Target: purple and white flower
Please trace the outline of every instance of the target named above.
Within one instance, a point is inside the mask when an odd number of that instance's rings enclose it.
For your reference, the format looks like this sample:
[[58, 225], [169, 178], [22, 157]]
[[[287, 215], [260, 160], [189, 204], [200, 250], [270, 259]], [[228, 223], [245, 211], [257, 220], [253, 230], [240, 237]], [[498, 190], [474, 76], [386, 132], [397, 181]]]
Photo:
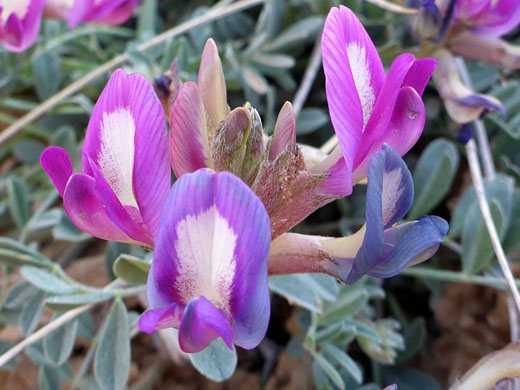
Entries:
[[38, 36], [40, 29], [42, 14], [45, 0], [0, 0], [0, 43], [7, 51], [19, 52], [25, 50], [34, 44]]
[[183, 175], [174, 184], [166, 203], [155, 245], [155, 251], [147, 285], [147, 298], [150, 308], [140, 319], [139, 326], [142, 331], [151, 333], [158, 329], [171, 327], [178, 328], [180, 347], [184, 352], [193, 353], [205, 349], [211, 341], [221, 336], [231, 350], [234, 344], [247, 349], [255, 348], [264, 337], [268, 324], [270, 309], [267, 275], [267, 259], [270, 242], [270, 228], [269, 218], [262, 202], [239, 178], [227, 172], [216, 173], [208, 169], [202, 169], [192, 173]]
[[366, 177], [370, 158], [376, 151], [380, 150], [383, 143], [387, 143], [401, 155], [407, 153], [421, 135], [425, 121], [425, 110], [421, 96], [436, 65], [436, 60], [427, 58], [416, 60], [412, 54], [403, 54], [396, 58], [386, 75], [380, 58], [370, 38], [360, 22], [350, 9], [341, 6], [331, 10], [326, 19], [322, 39], [323, 65], [326, 78], [326, 91], [331, 119], [339, 142], [340, 150], [334, 151], [323, 164], [332, 165], [341, 164], [341, 169], [353, 174], [343, 184], [345, 196], [352, 192], [352, 186]]
[[448, 230], [448, 225], [443, 219], [433, 216], [425, 216], [418, 220], [396, 225], [410, 209], [413, 201], [413, 184], [411, 175], [404, 162], [390, 146], [385, 145], [371, 157], [368, 172], [366, 210], [366, 224], [354, 235], [342, 238], [335, 238], [286, 233], [272, 241], [269, 257], [268, 271], [270, 275], [297, 273], [325, 273], [333, 276], [348, 284], [353, 284], [364, 275], [385, 278], [396, 275], [406, 266], [422, 262], [434, 255]]
[[128, 75], [119, 69], [112, 76], [96, 104], [89, 123], [82, 153], [82, 163], [83, 173], [74, 173], [70, 158], [64, 149], [57, 147], [49, 147], [41, 155], [41, 164], [63, 198], [65, 210], [73, 223], [82, 230], [94, 236], [108, 240], [136, 243], [152, 248], [159, 226], [160, 215], [171, 185], [171, 174], [168, 159], [166, 124], [161, 104], [149, 82], [139, 74]]

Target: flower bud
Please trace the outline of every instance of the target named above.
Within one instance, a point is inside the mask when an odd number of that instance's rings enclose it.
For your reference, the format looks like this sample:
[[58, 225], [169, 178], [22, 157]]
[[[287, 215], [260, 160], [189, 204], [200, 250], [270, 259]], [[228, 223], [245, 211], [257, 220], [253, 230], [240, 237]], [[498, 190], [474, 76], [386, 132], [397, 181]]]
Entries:
[[214, 165], [216, 171], [229, 171], [240, 177], [245, 154], [247, 140], [251, 131], [252, 123], [249, 113], [244, 107], [239, 107], [231, 111], [228, 115], [216, 128], [213, 137], [212, 154]]

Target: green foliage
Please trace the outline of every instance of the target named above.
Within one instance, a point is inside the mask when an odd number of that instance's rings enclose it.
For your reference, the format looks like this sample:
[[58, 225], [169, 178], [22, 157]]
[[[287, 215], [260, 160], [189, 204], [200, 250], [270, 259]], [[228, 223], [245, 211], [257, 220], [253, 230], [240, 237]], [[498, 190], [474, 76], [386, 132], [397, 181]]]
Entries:
[[150, 268], [150, 263], [133, 256], [125, 255], [120, 255], [116, 260], [113, 266], [113, 270], [115, 275], [130, 284], [146, 284], [147, 279]]
[[[78, 322], [76, 319], [65, 324], [49, 334], [43, 340], [44, 353], [47, 360], [52, 366], [59, 366], [67, 360], [73, 349], [78, 327]], [[59, 317], [59, 315], [52, 317], [55, 319]]]
[[130, 368], [130, 345], [128, 315], [126, 307], [122, 300], [118, 299], [114, 302], [103, 327], [94, 359], [94, 369], [96, 380], [100, 388], [110, 390], [121, 389], [125, 387]]
[[409, 215], [409, 219], [416, 219], [422, 215], [426, 214], [435, 208], [444, 197], [450, 189], [458, 169], [459, 161], [459, 155], [456, 146], [451, 142], [444, 139], [437, 139], [429, 144], [422, 154], [414, 170], [413, 176], [414, 182], [414, 203]]
[[230, 350], [220, 337], [212, 342], [206, 349], [198, 353], [190, 354], [189, 357], [194, 367], [201, 373], [213, 381], [220, 382], [230, 378], [234, 372], [237, 364], [237, 357], [236, 350]]

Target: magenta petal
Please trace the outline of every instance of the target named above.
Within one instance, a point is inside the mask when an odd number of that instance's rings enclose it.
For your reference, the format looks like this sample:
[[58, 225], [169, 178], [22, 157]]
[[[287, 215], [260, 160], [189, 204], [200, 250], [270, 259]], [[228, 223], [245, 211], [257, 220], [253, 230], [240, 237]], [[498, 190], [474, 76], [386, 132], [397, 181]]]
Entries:
[[119, 2], [112, 0], [106, 0], [105, 4], [109, 6], [108, 13], [105, 9], [103, 12], [99, 12], [98, 9], [95, 9], [88, 15], [86, 20], [92, 21], [93, 23], [105, 25], [115, 25], [122, 24], [132, 16], [135, 6], [142, 0], [119, 0]]
[[[332, 8], [327, 17], [324, 27], [321, 44], [323, 55], [323, 65], [326, 78], [326, 90], [330, 116], [346, 163], [346, 167], [349, 171], [353, 170], [355, 156], [362, 136], [363, 129], [374, 107], [374, 103], [384, 81], [384, 72], [381, 61], [370, 38], [359, 21], [348, 8], [342, 6], [338, 8]], [[351, 192], [351, 183], [345, 183], [346, 192]]]
[[489, 37], [499, 37], [515, 29], [520, 24], [520, 3], [516, 0], [499, 0], [491, 2], [490, 1], [489, 8], [480, 14], [475, 19], [475, 33], [481, 35]]
[[407, 153], [415, 144], [422, 133], [426, 118], [424, 105], [420, 96], [412, 87], [404, 87], [399, 92], [398, 97], [390, 123], [384, 133], [372, 147], [365, 159], [356, 169], [353, 174], [353, 182], [356, 183], [366, 177], [370, 158], [375, 153], [380, 150], [383, 144], [388, 144], [401, 156]]
[[186, 173], [191, 173], [201, 168], [212, 167], [210, 153], [209, 140], [206, 116], [203, 102], [198, 88], [196, 84], [192, 82], [187, 82], [182, 85], [178, 96], [173, 105], [170, 116], [170, 128], [169, 145], [170, 161], [175, 175], [179, 177]]
[[[139, 218], [146, 224], [147, 230], [154, 236], [156, 232], [163, 206], [170, 188], [171, 176], [168, 159], [166, 125], [161, 105], [151, 85], [142, 75], [136, 74], [128, 75], [122, 70], [116, 70], [110, 79], [97, 102], [90, 120], [85, 140], [82, 163], [84, 172], [93, 176], [103, 177], [104, 181], [96, 178], [96, 182], [106, 182], [122, 207], [138, 210]], [[133, 238], [138, 239], [136, 234], [128, 230], [127, 233]], [[93, 165], [99, 172], [94, 176]], [[92, 164], [87, 160], [92, 158]], [[143, 242], [150, 242], [149, 238]]]
[[171, 187], [171, 171], [168, 154], [168, 139], [163, 108], [150, 83], [142, 75], [132, 75], [128, 77], [129, 101], [129, 108], [135, 121], [136, 130], [135, 135], [135, 153], [133, 171], [133, 187], [135, 196], [141, 216], [152, 236], [156, 235], [164, 205]]
[[73, 167], [69, 155], [63, 148], [57, 147], [49, 147], [43, 151], [40, 158], [40, 162], [44, 170], [48, 174], [59, 193], [63, 197], [66, 185], [70, 177], [73, 173]]
[[[69, 29], [73, 29], [80, 23], [83, 21], [90, 10], [94, 5], [94, 0], [74, 0], [71, 8], [66, 11], [65, 17], [68, 23]], [[63, 1], [57, 0], [61, 3]]]
[[138, 209], [130, 205], [123, 205], [120, 200], [98, 168], [85, 151], [84, 155], [90, 163], [90, 168], [95, 180], [95, 186], [94, 191], [96, 196], [102, 203], [107, 215], [114, 224], [136, 242], [140, 242], [152, 247], [154, 246], [154, 241], [141, 216]]
[[4, 26], [0, 26], [0, 36], [2, 45], [6, 50], [14, 52], [19, 52], [25, 50], [23, 43], [24, 37], [24, 32], [23, 27], [19, 19], [12, 13]]
[[116, 226], [114, 224], [106, 214], [105, 209], [100, 201], [94, 193], [95, 181], [92, 177], [84, 174], [73, 174], [70, 178], [63, 195], [64, 207], [67, 214], [73, 223], [80, 229], [94, 236], [105, 240], [127, 242], [135, 242]]
[[179, 337], [179, 343], [182, 350], [187, 353], [195, 353], [203, 350], [216, 338], [221, 337], [229, 348], [233, 351], [232, 337], [233, 339], [233, 329], [229, 321], [224, 314], [203, 296], [190, 301], [187, 306], [180, 326]]
[[377, 98], [374, 109], [363, 134], [359, 149], [354, 164], [355, 169], [364, 160], [372, 146], [382, 135], [386, 129], [391, 119], [400, 89], [408, 73], [414, 62], [414, 55], [406, 53], [399, 56], [393, 62], [389, 71], [385, 82]]
[[150, 334], [157, 330], [172, 327], [178, 328], [181, 322], [183, 313], [185, 308], [174, 303], [166, 307], [148, 310], [141, 315], [138, 325], [141, 331]]
[[269, 155], [270, 160], [274, 160], [286, 147], [293, 148], [296, 144], [296, 122], [294, 113], [291, 102], [285, 102], [279, 114], [276, 122]]
[[39, 34], [43, 10], [45, 0], [30, 0], [29, 5], [24, 15], [19, 18], [15, 13], [11, 14], [7, 19], [5, 25], [0, 25], [0, 41], [6, 50], [17, 52], [25, 50], [31, 46], [36, 40]]
[[436, 59], [428, 58], [416, 60], [408, 72], [403, 83], [403, 86], [409, 86], [415, 89], [421, 97], [426, 86], [432, 75], [437, 63]]

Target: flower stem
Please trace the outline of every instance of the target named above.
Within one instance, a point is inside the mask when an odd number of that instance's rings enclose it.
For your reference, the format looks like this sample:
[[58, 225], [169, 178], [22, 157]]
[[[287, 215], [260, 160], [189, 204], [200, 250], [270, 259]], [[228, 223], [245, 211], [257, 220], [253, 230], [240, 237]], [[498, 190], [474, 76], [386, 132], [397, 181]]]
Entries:
[[[458, 271], [440, 270], [422, 266], [415, 266], [404, 269], [401, 273], [401, 275], [420, 278], [450, 282], [455, 282], [486, 286], [504, 290], [508, 288], [509, 284], [507, 281], [500, 277], [476, 275], [472, 275]], [[520, 280], [514, 280], [514, 286], [520, 286]]]

